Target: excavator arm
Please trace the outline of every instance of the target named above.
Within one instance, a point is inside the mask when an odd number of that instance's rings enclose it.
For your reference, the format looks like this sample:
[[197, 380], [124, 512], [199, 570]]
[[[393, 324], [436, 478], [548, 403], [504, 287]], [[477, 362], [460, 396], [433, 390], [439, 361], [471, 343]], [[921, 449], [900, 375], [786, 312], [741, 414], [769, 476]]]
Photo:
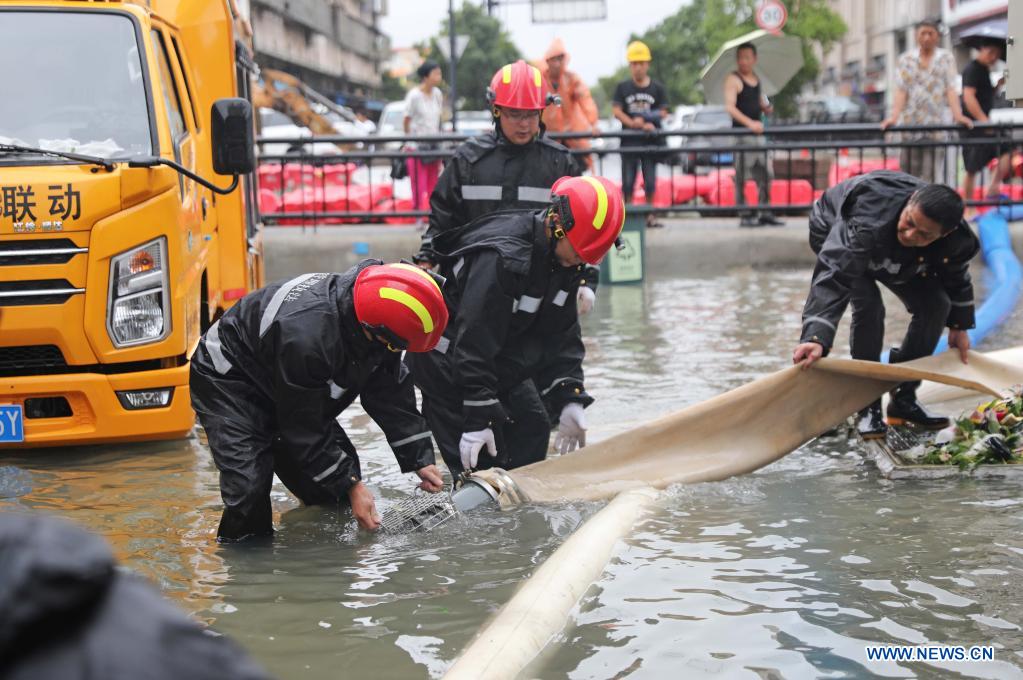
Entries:
[[[315, 110], [313, 103], [348, 119], [350, 114], [330, 100], [314, 90], [293, 75], [273, 69], [260, 69], [260, 81], [253, 86], [253, 104], [258, 107], [272, 108], [285, 114], [297, 124], [306, 127], [316, 135], [338, 135], [337, 131], [327, 118]], [[350, 150], [353, 146], [345, 144], [335, 144], [343, 151]]]

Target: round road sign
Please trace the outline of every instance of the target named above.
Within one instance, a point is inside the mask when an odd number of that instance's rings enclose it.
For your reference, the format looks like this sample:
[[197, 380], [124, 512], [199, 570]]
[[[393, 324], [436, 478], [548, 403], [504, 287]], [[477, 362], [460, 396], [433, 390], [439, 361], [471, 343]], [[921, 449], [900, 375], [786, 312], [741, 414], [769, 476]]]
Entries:
[[785, 6], [778, 0], [765, 0], [757, 7], [755, 19], [758, 26], [767, 31], [776, 33], [781, 31], [787, 20], [787, 11]]

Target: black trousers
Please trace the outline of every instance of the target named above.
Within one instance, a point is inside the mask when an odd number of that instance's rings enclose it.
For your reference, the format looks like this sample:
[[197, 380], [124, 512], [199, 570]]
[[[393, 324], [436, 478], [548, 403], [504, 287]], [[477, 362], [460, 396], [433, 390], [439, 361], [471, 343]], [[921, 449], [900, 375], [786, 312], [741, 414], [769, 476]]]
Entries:
[[[932, 354], [943, 333], [951, 306], [949, 297], [937, 278], [917, 277], [906, 283], [882, 283], [900, 299], [912, 317], [904, 337], [898, 349], [891, 352], [890, 363], [905, 362]], [[877, 281], [869, 277], [860, 277], [852, 287], [850, 301], [852, 309], [851, 336], [851, 358], [879, 362], [883, 346], [885, 325], [885, 309]], [[903, 387], [916, 388], [920, 382], [904, 383]]]
[[[512, 469], [542, 460], [546, 457], [550, 435], [550, 427], [546, 409], [532, 380], [528, 380], [498, 397], [510, 421], [493, 427], [498, 454], [496, 460], [483, 450], [478, 459], [478, 470], [493, 467]], [[444, 460], [453, 478], [457, 478], [464, 469], [460, 458], [459, 443], [464, 430], [461, 403], [437, 398], [424, 392], [422, 409]]]
[[[314, 477], [324, 468], [309, 469], [282, 447], [280, 438], [275, 435], [274, 414], [264, 395], [232, 371], [225, 375], [217, 374], [201, 357], [204, 350], [200, 348], [193, 357], [190, 379], [192, 405], [205, 431], [214, 461], [220, 473], [220, 487], [224, 508], [217, 537], [226, 540], [239, 540], [251, 536], [273, 534], [270, 492], [274, 473], [300, 501], [307, 505], [336, 505], [347, 502], [348, 497], [319, 483]], [[355, 448], [340, 425], [334, 422], [334, 435], [342, 450], [358, 463]]]
[[652, 204], [656, 188], [656, 176], [657, 156], [648, 154], [621, 154], [623, 196], [626, 203], [631, 203], [638, 169], [641, 165], [647, 204]]

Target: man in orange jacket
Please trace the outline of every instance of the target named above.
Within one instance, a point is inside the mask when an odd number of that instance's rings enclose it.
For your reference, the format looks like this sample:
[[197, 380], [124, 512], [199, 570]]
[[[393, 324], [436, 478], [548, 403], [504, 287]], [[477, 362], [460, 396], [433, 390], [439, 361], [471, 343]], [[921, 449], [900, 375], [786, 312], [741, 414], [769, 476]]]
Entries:
[[[548, 132], [554, 133], [569, 132], [592, 132], [599, 135], [600, 131], [597, 126], [598, 110], [588, 87], [577, 74], [567, 69], [569, 56], [561, 39], [555, 37], [544, 56], [545, 63], [537, 64], [543, 77], [546, 91], [559, 96], [562, 103], [548, 105], [542, 117]], [[577, 149], [590, 149], [590, 140], [583, 138], [559, 140], [567, 147]], [[592, 171], [592, 159], [588, 154], [581, 158]]]

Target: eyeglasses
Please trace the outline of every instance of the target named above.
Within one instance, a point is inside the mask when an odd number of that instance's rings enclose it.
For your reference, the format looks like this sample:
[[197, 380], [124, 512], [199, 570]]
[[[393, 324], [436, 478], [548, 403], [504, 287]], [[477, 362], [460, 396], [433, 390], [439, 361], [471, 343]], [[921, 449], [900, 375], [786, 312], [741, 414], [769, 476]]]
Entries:
[[539, 119], [540, 115], [540, 110], [529, 110], [507, 109], [502, 108], [500, 111], [500, 115], [507, 118], [513, 122], [528, 122]]

